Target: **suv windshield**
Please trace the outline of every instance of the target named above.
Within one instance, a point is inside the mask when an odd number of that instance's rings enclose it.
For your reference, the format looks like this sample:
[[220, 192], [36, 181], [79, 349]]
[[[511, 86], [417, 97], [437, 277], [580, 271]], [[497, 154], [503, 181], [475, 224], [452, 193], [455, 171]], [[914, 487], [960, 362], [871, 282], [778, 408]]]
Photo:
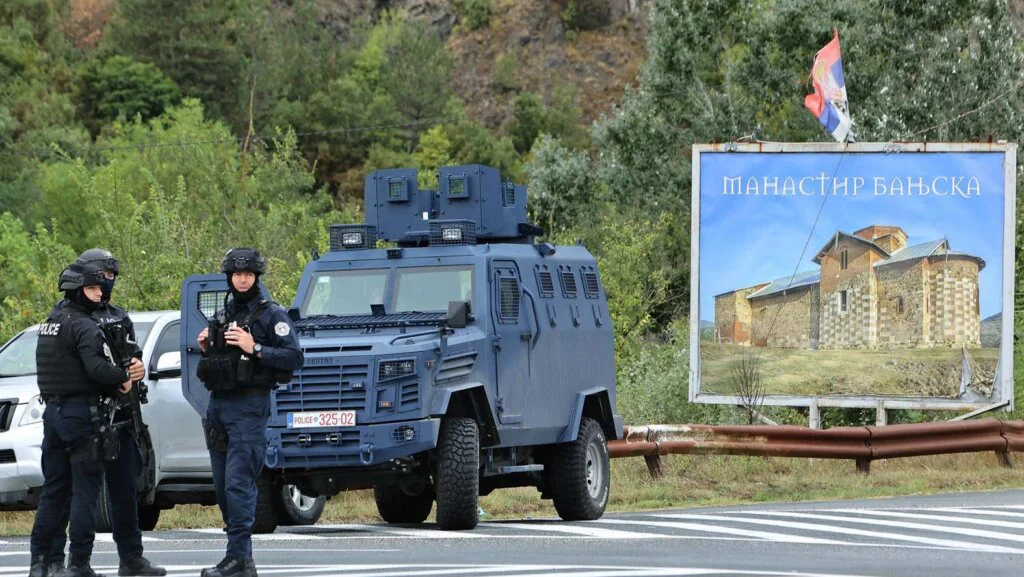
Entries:
[[38, 334], [34, 329], [22, 333], [9, 342], [7, 346], [0, 350], [0, 378], [17, 376], [32, 375], [36, 374], [36, 361], [35, 357]]
[[388, 273], [388, 269], [375, 269], [358, 271], [334, 271], [318, 273], [314, 279], [301, 311], [303, 317], [322, 315], [367, 315], [371, 313], [371, 304], [383, 304]]
[[[0, 378], [8, 377], [33, 375], [37, 373], [36, 358], [36, 348], [39, 334], [34, 330], [28, 330], [15, 337], [0, 352]], [[133, 322], [138, 347], [142, 348], [154, 323], [149, 322]]]

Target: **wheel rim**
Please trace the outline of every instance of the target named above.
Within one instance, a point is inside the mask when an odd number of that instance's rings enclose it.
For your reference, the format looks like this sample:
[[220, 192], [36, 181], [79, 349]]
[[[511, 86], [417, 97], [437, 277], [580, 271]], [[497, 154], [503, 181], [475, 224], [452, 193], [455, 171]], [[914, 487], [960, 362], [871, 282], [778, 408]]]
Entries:
[[289, 499], [295, 508], [301, 511], [306, 512], [312, 509], [316, 503], [317, 498], [307, 496], [301, 493], [295, 485], [286, 485], [286, 489]]
[[588, 492], [591, 498], [595, 500], [599, 500], [603, 489], [604, 474], [602, 464], [601, 453], [598, 448], [593, 442], [587, 445], [586, 464], [586, 477]]

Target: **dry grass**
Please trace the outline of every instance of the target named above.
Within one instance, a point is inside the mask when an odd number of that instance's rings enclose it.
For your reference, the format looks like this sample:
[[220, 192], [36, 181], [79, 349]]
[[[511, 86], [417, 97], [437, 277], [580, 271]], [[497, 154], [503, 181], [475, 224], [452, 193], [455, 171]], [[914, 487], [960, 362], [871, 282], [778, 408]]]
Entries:
[[[961, 349], [810, 350], [799, 349], [757, 348], [761, 374], [768, 394], [823, 395], [865, 395], [869, 394], [940, 397], [956, 397], [959, 392], [961, 370]], [[751, 347], [701, 342], [702, 391], [729, 394], [733, 393], [732, 376], [746, 354], [751, 354]], [[999, 352], [997, 348], [968, 349], [968, 355], [974, 360], [980, 383], [986, 374], [991, 382]]]
[[[642, 459], [621, 459], [613, 461], [612, 488], [608, 511], [627, 511], [780, 501], [806, 501], [924, 494], [942, 492], [975, 491], [1024, 487], [1024, 468], [1001, 469], [994, 455], [986, 453], [898, 459], [873, 463], [870, 476], [857, 473], [852, 461], [718, 456], [679, 456], [663, 458], [664, 478], [652, 481]], [[480, 500], [487, 519], [556, 517], [551, 501], [542, 501], [534, 488], [498, 490]], [[379, 522], [371, 490], [338, 494], [328, 502], [322, 523]], [[221, 526], [217, 507], [180, 506], [162, 514], [158, 530]], [[34, 513], [0, 513], [0, 534], [7, 536], [29, 534]]]

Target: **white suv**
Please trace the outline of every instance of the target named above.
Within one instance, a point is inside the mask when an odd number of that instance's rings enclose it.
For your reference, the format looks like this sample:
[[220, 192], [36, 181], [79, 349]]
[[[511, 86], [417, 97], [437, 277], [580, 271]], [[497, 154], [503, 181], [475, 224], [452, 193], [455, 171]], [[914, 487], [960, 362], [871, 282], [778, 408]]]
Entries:
[[[130, 312], [147, 371], [148, 403], [142, 406], [144, 422], [148, 425], [153, 446], [148, 448], [151, 465], [140, 474], [139, 519], [142, 530], [153, 530], [162, 511], [178, 504], [215, 505], [210, 462], [200, 417], [183, 396], [181, 384], [181, 356], [180, 311]], [[39, 489], [43, 482], [41, 467], [42, 416], [43, 408], [36, 381], [36, 359], [37, 326], [33, 326], [21, 332], [0, 348], [0, 510], [33, 510], [37, 506]], [[261, 480], [256, 532], [271, 532], [279, 525], [313, 524], [321, 517], [326, 498], [303, 496], [293, 485], [284, 485], [268, 477]], [[104, 490], [97, 514], [97, 530], [110, 531], [110, 519], [107, 496]]]

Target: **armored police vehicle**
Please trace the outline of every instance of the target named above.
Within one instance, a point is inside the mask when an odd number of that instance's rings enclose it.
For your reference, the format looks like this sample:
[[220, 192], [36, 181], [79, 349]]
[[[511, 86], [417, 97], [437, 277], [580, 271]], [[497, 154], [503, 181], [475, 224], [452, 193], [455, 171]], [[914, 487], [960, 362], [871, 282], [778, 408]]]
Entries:
[[[380, 516], [389, 523], [423, 523], [437, 501], [436, 520], [441, 529], [470, 529], [478, 523], [478, 496], [503, 487], [536, 486], [566, 520], [597, 519], [604, 513], [609, 491], [608, 440], [622, 437], [622, 421], [616, 410], [613, 333], [607, 302], [594, 257], [582, 246], [556, 246], [535, 241], [543, 231], [526, 222], [526, 187], [502, 181], [496, 168], [478, 165], [441, 167], [437, 191], [418, 189], [416, 169], [377, 170], [365, 179], [365, 224], [330, 226], [331, 250], [307, 264], [290, 310], [305, 354], [305, 366], [272, 394], [264, 488], [293, 483], [306, 495], [332, 496], [345, 489], [373, 487]], [[191, 277], [183, 284], [183, 388], [192, 405], [204, 416], [208, 393], [194, 376], [198, 355], [193, 340], [221, 303], [227, 289], [223, 274]]]

